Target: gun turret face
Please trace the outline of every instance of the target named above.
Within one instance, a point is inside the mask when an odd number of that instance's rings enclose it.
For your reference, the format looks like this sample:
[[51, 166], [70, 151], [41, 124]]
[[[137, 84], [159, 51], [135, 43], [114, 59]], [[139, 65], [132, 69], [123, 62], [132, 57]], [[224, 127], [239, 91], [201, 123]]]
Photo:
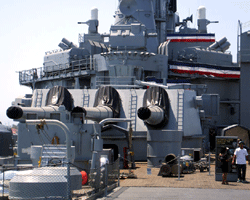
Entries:
[[158, 106], [151, 106], [149, 107], [142, 107], [138, 109], [138, 113], [137, 113], [139, 118], [143, 120], [150, 125], [158, 125], [164, 122], [165, 121], [164, 110]]
[[120, 114], [120, 107], [121, 102], [119, 94], [115, 88], [108, 86], [102, 86], [104, 87], [100, 87], [96, 93], [95, 97], [95, 101], [93, 107], [80, 107], [78, 106], [74, 108], [73, 107], [72, 114], [77, 113], [83, 113], [85, 119], [94, 121], [99, 122], [104, 119], [109, 118], [119, 118]]
[[143, 120], [144, 120], [144, 122], [150, 126], [157, 128], [161, 128], [167, 124], [169, 119], [169, 100], [168, 95], [165, 89], [162, 88], [157, 86], [153, 86], [146, 90], [144, 94], [143, 101], [143, 107], [139, 108], [137, 112], [138, 117]]

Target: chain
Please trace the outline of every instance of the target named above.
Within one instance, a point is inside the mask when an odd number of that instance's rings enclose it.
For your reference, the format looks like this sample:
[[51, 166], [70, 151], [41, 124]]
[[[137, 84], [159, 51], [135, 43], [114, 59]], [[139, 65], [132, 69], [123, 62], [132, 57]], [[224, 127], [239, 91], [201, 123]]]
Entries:
[[[52, 140], [48, 133], [47, 132], [44, 128], [45, 124], [46, 125], [48, 130], [48, 127], [45, 120], [41, 120], [41, 123], [36, 125], [36, 127], [38, 135], [39, 138], [41, 143], [43, 144], [47, 144], [46, 143], [43, 138], [41, 134], [42, 133], [49, 142], [49, 144]], [[51, 160], [50, 161], [54, 159], [56, 159], [52, 157], [51, 154], [55, 156], [57, 155], [53, 152], [50, 152], [52, 153], [47, 155], [49, 156]], [[63, 151], [63, 149], [61, 148], [56, 144], [57, 149], [61, 151]], [[47, 151], [46, 148], [45, 151]], [[41, 133], [40, 131], [41, 129]]]

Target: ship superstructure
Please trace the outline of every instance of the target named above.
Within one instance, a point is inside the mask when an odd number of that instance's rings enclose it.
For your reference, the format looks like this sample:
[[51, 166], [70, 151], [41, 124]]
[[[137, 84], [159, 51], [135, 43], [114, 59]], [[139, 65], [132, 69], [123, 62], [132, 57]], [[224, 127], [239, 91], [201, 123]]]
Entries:
[[[79, 35], [79, 44], [77, 45], [64, 38], [59, 44], [60, 50], [45, 53], [43, 67], [20, 71], [19, 76], [20, 84], [33, 88], [33, 97], [16, 99], [16, 104], [33, 109], [42, 108], [47, 106], [48, 93], [51, 88], [62, 86], [73, 96], [72, 109], [66, 109], [65, 123], [74, 123], [74, 115], [70, 114], [77, 106], [81, 114], [86, 114], [85, 108], [93, 108], [94, 116], [78, 123], [90, 124], [99, 122], [108, 117], [130, 119], [132, 129], [134, 133], [132, 137], [138, 148], [134, 148], [136, 160], [144, 160], [148, 157], [162, 157], [150, 162], [154, 166], [162, 160], [163, 155], [158, 156], [159, 151], [155, 149], [159, 141], [165, 141], [164, 145], [171, 142], [169, 137], [164, 138], [161, 134], [174, 135], [180, 144], [177, 149], [176, 154], [181, 147], [190, 147], [209, 148], [209, 134], [219, 133], [221, 129], [229, 125], [239, 123], [239, 88], [240, 68], [238, 63], [233, 63], [231, 54], [227, 52], [230, 44], [225, 37], [215, 42], [215, 33], [207, 33], [207, 25], [218, 22], [206, 20], [206, 7], [198, 7], [198, 28], [188, 28], [188, 22], [192, 22], [192, 16], [180, 21], [177, 11], [176, 0], [119, 0], [119, 5], [115, 15], [115, 21], [108, 34], [102, 34], [98, 32], [98, 9], [91, 9], [91, 20], [77, 23], [88, 25], [88, 33]], [[127, 142], [123, 129], [128, 129], [130, 125], [126, 122], [122, 122], [116, 121], [120, 128], [110, 125], [102, 130], [104, 143], [118, 145], [120, 153]], [[121, 102], [119, 112], [112, 113], [114, 107], [110, 110], [106, 107], [102, 110], [95, 108], [107, 101], [114, 102], [114, 90]], [[100, 105], [97, 99], [101, 99], [99, 89], [106, 92], [101, 93], [104, 99]], [[169, 101], [162, 104], [162, 96], [168, 97]], [[62, 112], [63, 108], [57, 108], [55, 112]], [[172, 147], [165, 151], [175, 151]], [[56, 119], [63, 120], [58, 115]], [[149, 136], [153, 134], [156, 138]]]
[[[59, 45], [60, 49], [46, 52], [42, 67], [19, 71], [19, 83], [32, 88], [33, 93], [16, 98], [6, 113], [8, 117], [18, 122], [18, 135], [16, 165], [28, 164], [35, 168], [26, 174], [18, 174], [10, 182], [9, 199], [23, 199], [65, 196], [70, 199], [72, 190], [81, 189], [82, 174], [78, 170], [85, 170], [90, 178], [89, 183], [98, 193], [106, 185], [106, 179], [118, 178], [120, 165], [135, 168], [135, 161], [147, 161], [147, 168], [167, 166], [166, 156], [176, 158], [186, 150], [197, 151], [200, 157], [210, 149], [214, 148], [215, 135], [219, 135], [222, 129], [233, 124], [240, 124], [249, 128], [250, 110], [248, 106], [249, 94], [250, 32], [240, 33], [241, 42], [238, 54], [238, 63], [233, 63], [231, 54], [227, 51], [230, 45], [225, 36], [216, 42], [215, 33], [207, 33], [207, 25], [219, 22], [206, 19], [206, 9], [203, 5], [198, 8], [198, 28], [191, 28], [187, 25], [193, 21], [192, 14], [180, 22], [176, 0], [118, 0], [119, 6], [114, 16], [115, 20], [108, 33], [98, 33], [98, 8], [91, 9], [91, 18], [87, 21], [77, 23], [88, 26], [88, 33], [79, 34], [79, 44], [75, 44], [63, 37]], [[167, 167], [165, 171], [170, 172]]]

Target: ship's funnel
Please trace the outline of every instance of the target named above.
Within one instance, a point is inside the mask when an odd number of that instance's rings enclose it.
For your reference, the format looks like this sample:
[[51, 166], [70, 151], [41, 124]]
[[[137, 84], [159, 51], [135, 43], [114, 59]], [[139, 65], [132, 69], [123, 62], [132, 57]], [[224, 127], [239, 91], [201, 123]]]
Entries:
[[137, 4], [135, 0], [122, 0], [120, 3], [119, 8], [122, 13], [127, 16], [131, 16], [136, 10], [137, 8]]
[[161, 128], [167, 124], [169, 119], [169, 104], [170, 104], [169, 100], [168, 95], [165, 89], [161, 88], [162, 87], [153, 86], [146, 90], [143, 100], [143, 107], [139, 108], [137, 112], [138, 117], [143, 120], [147, 124], [153, 127], [157, 128]]

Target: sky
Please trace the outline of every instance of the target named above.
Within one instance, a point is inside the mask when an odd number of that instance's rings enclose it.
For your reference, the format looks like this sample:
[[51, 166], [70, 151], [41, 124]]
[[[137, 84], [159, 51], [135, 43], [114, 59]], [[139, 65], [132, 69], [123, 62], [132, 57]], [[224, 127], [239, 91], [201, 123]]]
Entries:
[[[6, 110], [17, 97], [26, 94], [31, 94], [32, 90], [28, 87], [19, 85], [18, 71], [42, 67], [43, 63], [43, 58], [46, 51], [59, 49], [58, 45], [63, 37], [78, 45], [78, 33], [87, 33], [88, 29], [87, 25], [77, 24], [77, 22], [84, 22], [90, 19], [90, 10], [95, 7], [98, 8], [99, 24], [99, 33], [108, 33], [111, 25], [115, 22], [113, 16], [118, 4], [118, 0], [45, 0], [41, 1], [27, 0], [14, 0], [12, 1], [1, 1], [0, 12], [0, 70], [0, 89], [1, 93], [0, 106], [0, 120], [5, 125], [11, 125], [15, 123], [6, 116]], [[242, 0], [224, 0], [220, 1], [216, 0], [177, 0], [177, 10], [181, 20], [193, 14], [193, 23], [189, 24], [191, 28], [197, 27], [197, 8], [200, 6], [206, 6], [206, 18], [211, 21], [219, 21], [219, 24], [212, 24], [208, 25], [208, 32], [212, 33], [216, 33], [216, 41], [226, 36], [231, 45], [229, 50], [233, 56], [233, 60], [236, 62], [238, 21], [239, 19], [243, 25], [248, 25], [250, 18], [250, 1]], [[249, 30], [250, 26], [246, 26], [242, 30]]]

